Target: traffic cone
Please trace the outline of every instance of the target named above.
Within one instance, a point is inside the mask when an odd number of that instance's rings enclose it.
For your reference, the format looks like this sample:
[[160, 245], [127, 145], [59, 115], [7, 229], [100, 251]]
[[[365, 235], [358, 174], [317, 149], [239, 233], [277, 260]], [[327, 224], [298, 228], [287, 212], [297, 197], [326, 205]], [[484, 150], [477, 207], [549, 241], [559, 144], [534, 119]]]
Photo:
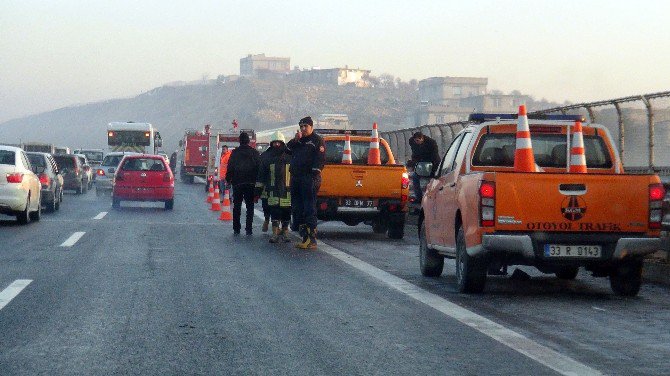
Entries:
[[230, 204], [229, 194], [229, 190], [227, 188], [224, 192], [224, 196], [223, 201], [221, 212], [219, 218], [219, 220], [226, 221], [228, 221], [232, 220], [232, 216]]
[[369, 150], [368, 156], [368, 160], [367, 164], [372, 165], [381, 165], [381, 159], [379, 147], [379, 140], [377, 124], [373, 123], [372, 137]]
[[344, 164], [352, 164], [351, 147], [350, 137], [349, 133], [346, 133], [345, 136], [344, 148], [341, 163]]
[[218, 185], [217, 183], [214, 192], [214, 196], [212, 202], [211, 210], [214, 211], [220, 211], [221, 209], [220, 201], [220, 197]]
[[571, 148], [570, 155], [570, 164], [569, 173], [587, 173], [587, 167], [585, 157], [585, 151], [584, 146], [582, 124], [578, 120], [573, 127], [573, 135]]
[[519, 108], [518, 121], [516, 135], [516, 147], [514, 161], [514, 171], [519, 172], [538, 172], [537, 166], [534, 159], [526, 109], [526, 105], [521, 105]]
[[213, 178], [211, 175], [209, 179], [209, 183], [208, 196], [206, 202], [209, 203], [211, 203], [213, 199], [214, 190], [213, 187]]

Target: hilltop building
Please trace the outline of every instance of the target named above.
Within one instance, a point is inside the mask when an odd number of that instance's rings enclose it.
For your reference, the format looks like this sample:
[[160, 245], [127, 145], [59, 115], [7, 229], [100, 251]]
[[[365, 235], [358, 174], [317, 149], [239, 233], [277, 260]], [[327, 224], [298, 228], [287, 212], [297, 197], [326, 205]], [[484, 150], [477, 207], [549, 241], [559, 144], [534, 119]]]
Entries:
[[472, 77], [432, 77], [419, 81], [419, 106], [409, 113], [407, 119], [407, 125], [412, 127], [428, 124], [439, 124], [467, 120], [469, 114], [476, 112], [484, 112], [493, 113], [497, 112], [508, 113], [514, 113], [518, 110], [518, 106], [526, 102], [528, 96], [518, 95], [490, 94], [487, 91], [488, 78]]
[[292, 71], [289, 78], [297, 82], [313, 84], [334, 85], [340, 86], [347, 85], [353, 85], [357, 87], [370, 87], [369, 77], [371, 70], [355, 69], [346, 66], [343, 68], [334, 68], [326, 69], [316, 68], [300, 70], [296, 69]]
[[289, 73], [290, 69], [290, 58], [276, 57], [266, 57], [264, 53], [260, 54], [254, 55], [250, 54], [246, 57], [240, 59], [240, 76], [253, 77], [266, 77], [269, 75], [284, 75]]

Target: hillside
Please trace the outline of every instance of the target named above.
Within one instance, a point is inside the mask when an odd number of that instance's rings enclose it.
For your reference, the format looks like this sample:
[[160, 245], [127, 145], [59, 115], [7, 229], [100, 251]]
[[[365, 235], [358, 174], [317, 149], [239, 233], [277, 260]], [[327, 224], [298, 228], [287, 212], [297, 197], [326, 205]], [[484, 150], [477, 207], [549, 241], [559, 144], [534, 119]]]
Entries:
[[85, 147], [106, 148], [105, 128], [109, 121], [135, 121], [149, 122], [158, 127], [163, 137], [165, 150], [174, 150], [183, 131], [188, 128], [199, 128], [208, 123], [221, 128], [228, 127], [235, 117], [243, 128], [249, 127], [260, 130], [296, 123], [298, 119], [306, 115], [317, 116], [323, 113], [347, 113], [353, 126], [369, 126], [376, 121], [382, 130], [401, 127], [407, 113], [417, 102], [416, 92], [408, 85], [402, 85], [398, 88], [360, 88], [345, 86], [317, 86], [288, 82], [284, 80], [265, 80], [241, 79], [233, 82], [217, 82], [199, 85], [160, 87], [132, 98], [118, 99], [69, 107], [6, 122], [0, 125], [0, 142], [15, 143], [22, 141], [44, 141], [72, 147]]

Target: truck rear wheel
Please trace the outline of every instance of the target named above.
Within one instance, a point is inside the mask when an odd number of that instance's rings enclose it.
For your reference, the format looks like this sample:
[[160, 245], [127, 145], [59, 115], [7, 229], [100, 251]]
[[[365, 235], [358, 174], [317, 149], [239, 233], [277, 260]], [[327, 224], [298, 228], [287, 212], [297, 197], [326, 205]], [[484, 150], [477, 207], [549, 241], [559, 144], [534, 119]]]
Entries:
[[379, 218], [372, 221], [372, 229], [374, 233], [382, 234], [388, 231], [388, 227], [384, 220], [380, 218]]
[[486, 281], [488, 263], [485, 258], [480, 258], [472, 257], [467, 254], [463, 227], [459, 227], [456, 239], [456, 275], [458, 291], [462, 293], [481, 293], [484, 289]]
[[642, 260], [633, 260], [621, 264], [611, 270], [610, 275], [610, 284], [613, 291], [616, 295], [623, 296], [636, 296], [640, 289], [642, 281]]
[[434, 250], [428, 248], [425, 232], [425, 223], [421, 223], [419, 238], [420, 242], [419, 246], [420, 258], [420, 269], [423, 276], [432, 277], [438, 277], [442, 274], [444, 265], [444, 257], [440, 255]]

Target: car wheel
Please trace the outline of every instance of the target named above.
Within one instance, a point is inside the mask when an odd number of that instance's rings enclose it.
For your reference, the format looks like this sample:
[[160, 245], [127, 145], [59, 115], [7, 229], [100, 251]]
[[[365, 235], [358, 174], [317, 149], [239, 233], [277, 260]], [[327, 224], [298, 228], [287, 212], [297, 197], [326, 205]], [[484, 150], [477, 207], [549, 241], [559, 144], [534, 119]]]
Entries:
[[120, 208], [120, 204], [121, 200], [113, 197], [112, 200], [112, 206], [114, 209], [118, 209]]
[[555, 273], [558, 279], [567, 280], [574, 280], [578, 274], [579, 268], [575, 266], [566, 266], [568, 267], [563, 267], [557, 270]]
[[404, 236], [405, 222], [404, 218], [403, 220], [396, 222], [390, 222], [388, 226], [388, 235], [387, 233], [388, 238], [395, 239], [402, 239]]
[[88, 192], [88, 183], [84, 184], [82, 181], [82, 193], [84, 194]]
[[640, 289], [642, 281], [642, 260], [632, 260], [619, 265], [614, 268], [613, 269], [610, 274], [610, 284], [613, 291], [616, 295], [625, 296], [636, 296]]
[[54, 212], [56, 211], [56, 207], [58, 200], [57, 193], [55, 192], [54, 191], [52, 199], [46, 206], [46, 211], [50, 213]]
[[173, 210], [174, 204], [174, 199], [170, 199], [165, 201], [165, 210]]
[[31, 220], [36, 222], [40, 221], [41, 217], [41, 213], [42, 209], [41, 203], [38, 203], [37, 207], [39, 208], [35, 211], [30, 213], [29, 215]]
[[55, 199], [54, 207], [57, 212], [60, 208], [60, 203], [62, 202], [63, 196], [62, 189], [57, 192], [57, 196]]
[[487, 264], [486, 259], [471, 257], [467, 254], [465, 240], [464, 231], [461, 225], [458, 230], [456, 240], [456, 275], [458, 291], [462, 293], [480, 293], [484, 290], [487, 274]]
[[30, 215], [30, 195], [27, 200], [25, 209], [17, 214], [17, 220], [19, 224], [28, 224], [30, 221], [31, 216]]
[[77, 187], [75, 191], [76, 193], [77, 194], [81, 194], [83, 191], [83, 182], [80, 182], [78, 187]]
[[419, 237], [420, 242], [419, 247], [420, 255], [420, 268], [422, 275], [429, 277], [438, 277], [442, 274], [444, 265], [444, 257], [437, 253], [435, 250], [428, 248], [425, 230], [425, 222], [421, 224]]

